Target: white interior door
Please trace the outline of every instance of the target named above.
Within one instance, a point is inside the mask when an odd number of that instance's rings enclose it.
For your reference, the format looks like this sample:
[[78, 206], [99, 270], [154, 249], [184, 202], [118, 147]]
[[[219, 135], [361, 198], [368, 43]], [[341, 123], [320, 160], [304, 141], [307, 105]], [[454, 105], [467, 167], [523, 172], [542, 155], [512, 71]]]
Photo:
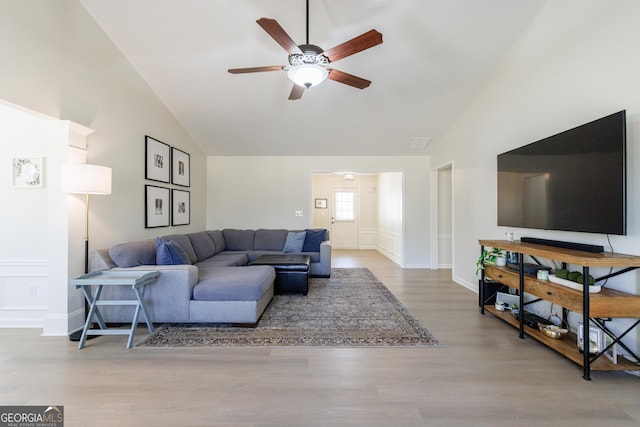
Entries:
[[337, 189], [332, 189], [331, 218], [331, 223], [330, 238], [333, 248], [338, 249], [358, 249], [358, 188], [345, 188]]

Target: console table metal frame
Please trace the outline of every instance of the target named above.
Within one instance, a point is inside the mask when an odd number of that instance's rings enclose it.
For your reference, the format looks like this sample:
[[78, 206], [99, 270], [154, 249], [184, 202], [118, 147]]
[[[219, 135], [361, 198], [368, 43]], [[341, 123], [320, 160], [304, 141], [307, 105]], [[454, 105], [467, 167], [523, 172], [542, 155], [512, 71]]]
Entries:
[[[626, 361], [618, 365], [608, 364], [606, 358], [600, 358], [612, 345], [619, 344], [639, 362], [639, 356], [628, 348], [621, 339], [640, 324], [640, 296], [620, 292], [603, 288], [602, 292], [593, 296], [588, 292], [590, 267], [622, 267], [619, 271], [596, 279], [596, 282], [640, 268], [640, 256], [611, 253], [594, 253], [515, 241], [497, 240], [479, 240], [482, 255], [485, 246], [517, 253], [520, 268], [516, 278], [505, 268], [490, 266], [491, 271], [497, 273], [491, 279], [519, 290], [519, 307], [523, 311], [525, 291], [543, 299], [558, 299], [574, 300], [576, 291], [581, 294], [581, 304], [572, 303], [568, 309], [582, 313], [583, 335], [588, 337], [588, 326], [591, 321], [612, 339], [611, 345], [592, 356], [588, 351], [582, 351], [581, 360], [576, 356], [577, 350], [570, 350], [556, 340], [545, 339], [543, 335], [534, 330], [526, 331], [527, 334], [583, 366], [583, 379], [590, 380], [591, 365], [598, 361], [597, 370], [638, 370], [638, 366]], [[525, 275], [523, 269], [525, 254], [535, 259], [536, 256], [582, 267], [583, 279], [583, 291], [578, 291]], [[615, 317], [639, 319], [624, 331], [617, 335], [605, 326], [604, 320]], [[520, 320], [510, 319], [487, 305], [486, 309], [509, 323], [514, 324], [519, 328], [519, 338], [525, 338], [524, 316], [519, 316]], [[482, 314], [484, 314], [486, 299], [484, 295], [485, 270], [483, 268], [480, 280], [479, 293]], [[591, 309], [591, 298], [597, 299], [597, 305]], [[557, 301], [553, 302], [564, 307]]]
[[[88, 335], [128, 335], [127, 349], [131, 348], [140, 312], [143, 315], [150, 333], [154, 332], [154, 328], [144, 304], [144, 294], [146, 286], [154, 282], [161, 273], [157, 271], [98, 271], [79, 276], [71, 281], [76, 289], [81, 289], [90, 307], [86, 322], [77, 349], [83, 349]], [[113, 306], [116, 305], [135, 305], [136, 307], [130, 330], [122, 329], [108, 329], [100, 312], [98, 306]], [[136, 296], [136, 300], [100, 300], [102, 292], [104, 286], [131, 286]], [[91, 329], [92, 322], [98, 323], [99, 329]], [[95, 286], [95, 292], [92, 294], [92, 286]]]

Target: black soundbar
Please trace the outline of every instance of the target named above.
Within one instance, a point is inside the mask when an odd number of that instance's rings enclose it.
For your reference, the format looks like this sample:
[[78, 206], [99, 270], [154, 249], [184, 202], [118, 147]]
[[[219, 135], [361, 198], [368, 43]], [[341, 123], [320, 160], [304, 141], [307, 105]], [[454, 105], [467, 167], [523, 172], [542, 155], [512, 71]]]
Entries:
[[538, 244], [543, 245], [588, 252], [595, 253], [599, 253], [604, 252], [604, 247], [600, 245], [596, 245], [577, 243], [560, 241], [544, 239], [529, 237], [521, 237], [521, 242], [526, 243]]

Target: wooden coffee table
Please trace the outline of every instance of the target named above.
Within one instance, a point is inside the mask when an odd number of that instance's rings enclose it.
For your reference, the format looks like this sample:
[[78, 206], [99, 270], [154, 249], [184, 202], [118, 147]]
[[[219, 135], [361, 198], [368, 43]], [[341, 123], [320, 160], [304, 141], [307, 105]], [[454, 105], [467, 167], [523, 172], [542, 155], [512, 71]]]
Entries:
[[276, 278], [274, 284], [274, 293], [278, 294], [293, 293], [301, 293], [307, 296], [310, 271], [310, 256], [306, 255], [264, 255], [249, 263], [252, 265], [268, 265], [274, 267], [276, 274]]

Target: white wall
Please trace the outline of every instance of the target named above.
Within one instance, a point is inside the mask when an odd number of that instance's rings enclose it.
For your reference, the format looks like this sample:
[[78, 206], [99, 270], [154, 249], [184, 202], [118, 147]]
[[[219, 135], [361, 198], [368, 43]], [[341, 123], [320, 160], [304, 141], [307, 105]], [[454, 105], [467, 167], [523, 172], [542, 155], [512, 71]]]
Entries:
[[[4, 178], [0, 187], [0, 197], [3, 206], [0, 224], [0, 233], [5, 243], [0, 249], [0, 327], [43, 327], [47, 333], [47, 319], [55, 318], [55, 322], [62, 330], [67, 331], [67, 299], [66, 295], [67, 253], [67, 202], [56, 179], [58, 165], [64, 158], [69, 139], [69, 122], [47, 120], [0, 103], [0, 144], [3, 154], [3, 160], [0, 164], [0, 175]], [[30, 157], [43, 159], [43, 183], [41, 188], [12, 188], [13, 158]]]
[[[564, 0], [546, 2], [539, 14], [484, 87], [467, 107], [443, 139], [433, 147], [431, 159], [435, 166], [455, 161], [454, 280], [473, 289], [477, 289], [474, 265], [479, 253], [478, 238], [503, 239], [505, 231], [513, 231], [518, 238], [523, 235], [609, 246], [605, 235], [503, 228], [496, 225], [496, 156], [500, 153], [518, 147], [623, 109], [627, 109], [628, 181], [628, 236], [610, 236], [613, 249], [617, 252], [640, 255], [640, 222], [637, 213], [640, 207], [640, 188], [634, 184], [640, 181], [640, 58], [638, 53], [640, 2], [633, 0]], [[640, 293], [638, 274], [634, 272], [610, 280], [608, 286], [629, 292]], [[627, 338], [637, 349], [637, 335]], [[624, 321], [615, 321], [612, 328], [619, 330]]]
[[[0, 74], [0, 99], [47, 115], [53, 118], [74, 121], [96, 131], [87, 140], [87, 162], [111, 167], [113, 171], [112, 195], [91, 198], [91, 248], [104, 247], [120, 241], [154, 237], [158, 235], [199, 230], [205, 227], [206, 161], [204, 154], [92, 19], [76, 0], [40, 0], [36, 1], [0, 1], [0, 39], [11, 42], [0, 43], [0, 61], [3, 65]], [[144, 229], [144, 184], [152, 183], [144, 179], [144, 135], [150, 135], [191, 155], [191, 224], [187, 226]], [[16, 204], [17, 213], [5, 212], [0, 219], [15, 221], [16, 230], [27, 230], [22, 239], [37, 240], [44, 227], [43, 220], [55, 225], [55, 217], [32, 213], [31, 207], [42, 200]], [[34, 154], [45, 156], [46, 165], [48, 155], [43, 147], [35, 147]], [[70, 259], [82, 268], [83, 258]], [[14, 255], [0, 255], [1, 264]], [[9, 183], [7, 177], [1, 185], [5, 191]], [[83, 240], [71, 243], [76, 244], [82, 250]], [[43, 254], [46, 263], [52, 262]], [[70, 198], [71, 209], [75, 199]]]
[[403, 191], [403, 178], [401, 173], [394, 172], [380, 174], [378, 178], [378, 219], [376, 244], [377, 250], [401, 265], [404, 265], [403, 261]]
[[[78, 2], [74, 0], [40, 0], [36, 2], [4, 1], [0, 3], [0, 37], [12, 43], [0, 43], [0, 56], [3, 66], [0, 75], [0, 98], [55, 118], [71, 120], [91, 128], [96, 132], [88, 138], [87, 162], [111, 167], [113, 171], [112, 195], [92, 198], [92, 212], [91, 247], [104, 247], [116, 242], [185, 231], [203, 229], [205, 222], [205, 173], [206, 161], [203, 153], [186, 132]], [[144, 229], [144, 185], [152, 183], [144, 179], [144, 135], [149, 135], [190, 154], [191, 164], [191, 225], [171, 228]]]
[[[429, 177], [427, 157], [299, 157], [295, 156], [279, 157], [223, 157], [209, 156], [207, 164], [207, 228], [304, 228], [312, 225], [313, 196], [311, 190], [313, 173], [342, 171], [367, 172], [404, 172], [404, 209], [405, 217], [404, 268], [427, 268], [429, 264]], [[304, 211], [302, 217], [295, 217], [296, 210]]]

